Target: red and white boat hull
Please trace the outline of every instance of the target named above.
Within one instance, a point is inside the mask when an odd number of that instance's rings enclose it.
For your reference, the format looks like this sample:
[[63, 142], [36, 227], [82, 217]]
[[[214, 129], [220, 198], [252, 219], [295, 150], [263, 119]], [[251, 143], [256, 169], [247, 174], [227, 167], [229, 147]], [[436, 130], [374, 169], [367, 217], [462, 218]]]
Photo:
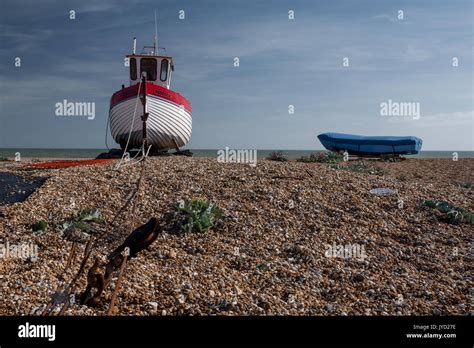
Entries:
[[[147, 83], [146, 88], [146, 111], [149, 115], [147, 122], [147, 128], [148, 144], [151, 145], [153, 150], [164, 150], [175, 148], [175, 142], [179, 147], [183, 146], [189, 142], [192, 130], [192, 109], [189, 101], [178, 93], [158, 85]], [[143, 142], [142, 135], [142, 122], [141, 117], [143, 113], [143, 106], [140, 99], [137, 100], [139, 89], [139, 84], [137, 84], [118, 91], [112, 95], [109, 112], [111, 133], [116, 142], [124, 149], [130, 134], [130, 139], [128, 148], [140, 148]], [[141, 88], [140, 96], [144, 95]]]

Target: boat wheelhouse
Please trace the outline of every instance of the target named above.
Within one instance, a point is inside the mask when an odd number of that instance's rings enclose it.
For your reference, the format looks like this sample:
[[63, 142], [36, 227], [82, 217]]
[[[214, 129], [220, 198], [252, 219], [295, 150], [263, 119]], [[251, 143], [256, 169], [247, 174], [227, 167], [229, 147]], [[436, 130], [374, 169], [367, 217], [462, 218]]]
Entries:
[[[155, 43], [150, 53], [136, 54], [136, 38], [134, 41], [132, 54], [127, 56], [129, 63], [129, 87], [122, 85], [122, 89], [115, 92], [111, 97], [109, 113], [110, 130], [113, 137], [123, 150], [141, 147], [144, 143], [145, 137], [148, 145], [152, 146], [152, 151], [161, 151], [173, 148], [178, 149], [190, 141], [192, 129], [192, 112], [191, 103], [184, 97], [170, 88], [174, 68], [173, 57], [157, 54], [157, 44], [155, 35]], [[143, 130], [142, 115], [146, 115], [146, 134]]]

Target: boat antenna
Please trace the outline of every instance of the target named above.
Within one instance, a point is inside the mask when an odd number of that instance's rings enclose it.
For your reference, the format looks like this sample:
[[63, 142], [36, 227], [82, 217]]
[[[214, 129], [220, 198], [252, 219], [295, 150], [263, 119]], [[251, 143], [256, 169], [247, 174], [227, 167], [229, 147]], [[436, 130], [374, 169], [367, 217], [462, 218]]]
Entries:
[[156, 9], [154, 10], [155, 22], [155, 28], [154, 45], [154, 54], [156, 54], [157, 49], [158, 51], [158, 46], [157, 29], [157, 20]]

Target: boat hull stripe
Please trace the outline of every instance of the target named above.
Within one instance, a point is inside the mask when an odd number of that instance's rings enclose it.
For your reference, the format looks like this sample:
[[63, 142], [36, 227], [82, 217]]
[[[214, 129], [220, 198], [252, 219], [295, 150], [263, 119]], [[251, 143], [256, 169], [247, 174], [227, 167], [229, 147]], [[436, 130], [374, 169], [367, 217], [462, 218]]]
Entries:
[[[155, 85], [151, 83], [147, 83], [146, 90], [148, 95], [155, 96], [166, 100], [175, 104], [179, 106], [182, 105], [185, 110], [190, 114], [192, 113], [192, 109], [191, 104], [187, 99], [178, 93], [171, 90], [158, 85]], [[137, 84], [124, 88], [114, 93], [111, 98], [110, 105], [110, 110], [118, 104], [130, 98], [137, 97], [138, 92], [140, 84]]]

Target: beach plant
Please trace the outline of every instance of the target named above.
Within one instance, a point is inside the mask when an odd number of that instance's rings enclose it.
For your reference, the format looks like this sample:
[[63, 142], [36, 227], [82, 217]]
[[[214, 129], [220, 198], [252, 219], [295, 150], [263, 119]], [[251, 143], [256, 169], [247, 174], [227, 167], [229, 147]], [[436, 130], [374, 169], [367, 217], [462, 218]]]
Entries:
[[79, 221], [87, 221], [98, 222], [102, 222], [101, 214], [99, 210], [95, 208], [86, 208], [79, 213], [78, 218]]
[[321, 163], [336, 164], [342, 162], [344, 157], [342, 153], [332, 152], [324, 152], [322, 153], [313, 153], [308, 156], [303, 156], [299, 159], [297, 161], [305, 163]]
[[327, 152], [325, 155], [325, 159], [323, 160], [327, 163], [332, 164], [337, 164], [343, 161], [344, 157], [345, 156], [341, 153], [337, 152]]
[[299, 162], [306, 163], [314, 163], [321, 162], [320, 160], [320, 156], [321, 154], [312, 153], [308, 156], [303, 156], [296, 160]]
[[86, 208], [79, 212], [77, 216], [72, 219], [65, 222], [59, 228], [61, 233], [63, 234], [68, 231], [73, 230], [79, 230], [86, 233], [90, 233], [91, 229], [90, 223], [95, 222], [100, 223], [98, 222], [103, 222], [99, 209], [95, 208]]
[[367, 166], [362, 160], [358, 160], [357, 163], [344, 165], [342, 162], [344, 162], [344, 154], [339, 152], [326, 152], [324, 153], [316, 154], [312, 154], [308, 157], [304, 157], [300, 158], [299, 162], [311, 162], [326, 163], [332, 168], [338, 170], [348, 170], [353, 172], [378, 175], [384, 174], [382, 170], [377, 168]]
[[205, 232], [215, 225], [224, 215], [223, 210], [213, 203], [204, 199], [194, 198], [195, 199], [181, 201], [173, 204], [172, 207], [179, 216], [179, 230], [184, 233], [197, 232]]
[[308, 156], [303, 156], [296, 160], [299, 162], [306, 163], [320, 163], [324, 162], [325, 155], [322, 153], [312, 153]]
[[283, 162], [289, 161], [288, 160], [287, 158], [282, 151], [274, 151], [270, 153], [270, 155], [266, 158], [269, 160]]
[[357, 173], [367, 173], [369, 169], [363, 162], [363, 161], [358, 160], [357, 163], [350, 165], [348, 165], [346, 169]]
[[263, 262], [261, 263], [256, 266], [258, 270], [263, 271], [265, 271], [269, 269], [270, 267], [270, 263], [268, 262]]
[[46, 221], [42, 220], [40, 220], [32, 225], [32, 229], [34, 232], [45, 231], [48, 227], [48, 223]]
[[375, 175], [382, 175], [384, 171], [378, 168], [368, 166], [361, 160], [360, 160], [356, 162], [358, 163], [343, 166], [337, 163], [333, 164], [330, 164], [331, 167], [335, 169], [346, 170], [358, 173], [370, 174]]
[[440, 220], [448, 223], [457, 225], [463, 223], [474, 224], [474, 214], [471, 213], [460, 207], [453, 205], [448, 202], [440, 200], [425, 200], [422, 205], [429, 207], [435, 216]]
[[84, 232], [89, 233], [91, 229], [90, 225], [87, 222], [83, 221], [76, 221], [72, 223], [71, 226], [72, 227], [76, 229], [80, 230]]
[[456, 186], [458, 186], [464, 188], [468, 188], [468, 189], [472, 187], [473, 187], [472, 183], [456, 181], [452, 181], [451, 183]]

